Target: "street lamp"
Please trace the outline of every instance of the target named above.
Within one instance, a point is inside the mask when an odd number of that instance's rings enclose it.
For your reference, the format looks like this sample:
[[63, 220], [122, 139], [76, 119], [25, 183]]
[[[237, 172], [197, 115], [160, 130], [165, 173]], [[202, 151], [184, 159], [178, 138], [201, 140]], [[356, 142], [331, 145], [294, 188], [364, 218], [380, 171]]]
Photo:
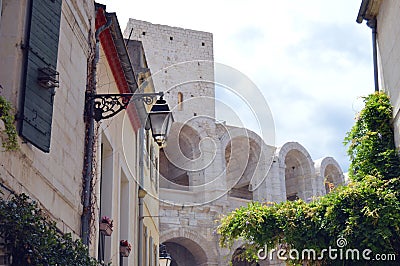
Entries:
[[88, 92], [86, 93], [85, 110], [86, 118], [88, 122], [86, 135], [87, 141], [85, 151], [84, 166], [85, 164], [84, 179], [83, 201], [82, 226], [81, 231], [83, 243], [88, 246], [89, 242], [91, 211], [91, 192], [93, 151], [94, 127], [94, 121], [98, 122], [104, 119], [111, 118], [123, 110], [125, 110], [132, 101], [141, 101], [150, 106], [159, 95], [160, 99], [156, 101], [150, 112], [146, 122], [146, 129], [152, 129], [154, 139], [160, 146], [164, 145], [169, 131], [172, 125], [173, 119], [171, 112], [166, 102], [162, 98], [164, 92], [148, 93], [135, 93], [113, 94], [99, 94]]
[[152, 130], [152, 134], [154, 139], [159, 146], [163, 146], [167, 139], [171, 126], [174, 121], [173, 117], [168, 105], [162, 95], [152, 107], [151, 111], [149, 113], [149, 120], [150, 126]]
[[97, 94], [88, 96], [89, 100], [93, 101], [93, 118], [98, 122], [103, 119], [106, 119], [114, 116], [123, 110], [127, 108], [128, 104], [134, 100], [141, 101], [150, 106], [154, 101], [154, 97], [161, 96], [154, 104], [148, 115], [146, 126], [147, 130], [151, 129], [153, 137], [156, 142], [159, 146], [163, 146], [166, 142], [167, 136], [174, 121], [172, 114], [167, 103], [163, 98], [163, 92], [158, 92], [156, 93], [136, 93], [114, 94]]
[[160, 244], [159, 247], [159, 262], [160, 266], [170, 266], [172, 259], [170, 255], [167, 251], [166, 246], [164, 244]]

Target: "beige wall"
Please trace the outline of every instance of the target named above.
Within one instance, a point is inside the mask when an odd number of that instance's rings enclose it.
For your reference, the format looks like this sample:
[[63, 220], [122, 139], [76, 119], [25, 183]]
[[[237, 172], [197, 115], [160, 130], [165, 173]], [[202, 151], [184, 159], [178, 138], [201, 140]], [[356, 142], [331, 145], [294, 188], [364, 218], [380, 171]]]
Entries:
[[400, 1], [394, 0], [384, 0], [381, 4], [377, 18], [377, 35], [380, 66], [380, 76], [381, 86], [390, 96], [392, 104], [394, 107], [394, 116], [395, 140], [398, 148], [400, 148], [400, 112], [399, 114], [400, 106], [400, 75], [399, 77], [400, 69], [400, 24], [398, 18], [400, 10]]
[[[84, 137], [84, 124], [83, 120], [84, 98], [87, 76], [87, 59], [89, 55], [88, 33], [94, 26], [94, 9], [92, 1], [63, 0], [61, 20], [57, 69], [60, 74], [60, 87], [55, 90], [51, 145], [49, 153], [44, 153], [28, 143], [24, 143], [19, 139], [21, 150], [16, 152], [0, 152], [0, 181], [18, 193], [24, 192], [40, 202], [58, 224], [60, 229], [65, 232], [73, 232], [77, 237], [80, 233], [81, 198]], [[17, 112], [21, 89], [22, 51], [20, 44], [24, 43], [24, 37], [27, 0], [3, 0], [2, 13], [0, 24], [0, 83], [3, 87], [1, 94], [11, 101]]]

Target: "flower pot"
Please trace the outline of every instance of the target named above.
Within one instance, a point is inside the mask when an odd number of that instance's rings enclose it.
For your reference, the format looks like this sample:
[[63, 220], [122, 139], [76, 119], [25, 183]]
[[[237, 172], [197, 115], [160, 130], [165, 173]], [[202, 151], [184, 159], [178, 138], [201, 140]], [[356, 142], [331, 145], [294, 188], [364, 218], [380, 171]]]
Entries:
[[107, 223], [103, 223], [101, 222], [99, 226], [100, 232], [106, 236], [110, 236], [112, 234], [113, 230], [109, 224]]
[[131, 249], [129, 247], [125, 246], [120, 246], [120, 253], [122, 257], [128, 257], [130, 253]]

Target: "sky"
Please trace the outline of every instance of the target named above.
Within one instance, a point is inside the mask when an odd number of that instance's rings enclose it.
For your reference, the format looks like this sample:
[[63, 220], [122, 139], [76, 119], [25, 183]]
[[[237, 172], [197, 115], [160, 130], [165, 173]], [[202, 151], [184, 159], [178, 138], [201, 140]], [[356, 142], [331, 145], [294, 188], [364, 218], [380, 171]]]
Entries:
[[235, 0], [171, 1], [97, 0], [107, 6], [107, 12], [116, 12], [123, 33], [129, 17], [153, 23], [209, 32], [213, 33], [215, 61], [238, 70], [250, 79], [258, 88], [267, 102], [275, 124], [275, 145], [280, 146], [289, 141], [297, 141], [306, 148], [314, 160], [327, 156], [332, 156], [337, 160], [346, 173], [349, 162], [343, 142], [344, 137], [354, 123], [354, 118], [362, 106], [362, 97], [374, 92], [373, 80], [371, 31], [365, 24], [359, 25], [355, 20], [362, 0], [259, 0], [245, 1]]

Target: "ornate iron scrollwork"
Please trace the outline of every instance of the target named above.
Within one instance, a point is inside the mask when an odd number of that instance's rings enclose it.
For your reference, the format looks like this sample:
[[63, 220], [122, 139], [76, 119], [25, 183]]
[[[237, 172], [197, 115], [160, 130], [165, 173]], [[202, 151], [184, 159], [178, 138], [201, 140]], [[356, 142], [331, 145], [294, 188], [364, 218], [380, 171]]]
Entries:
[[154, 102], [154, 100], [157, 96], [161, 96], [163, 95], [162, 91], [157, 93], [146, 93], [140, 94], [136, 93], [116, 94], [102, 94], [88, 95], [87, 98], [88, 102], [93, 101], [93, 118], [98, 122], [103, 119], [106, 119], [114, 116], [123, 110], [127, 108], [128, 104], [133, 100], [142, 100], [145, 104], [150, 105]]

